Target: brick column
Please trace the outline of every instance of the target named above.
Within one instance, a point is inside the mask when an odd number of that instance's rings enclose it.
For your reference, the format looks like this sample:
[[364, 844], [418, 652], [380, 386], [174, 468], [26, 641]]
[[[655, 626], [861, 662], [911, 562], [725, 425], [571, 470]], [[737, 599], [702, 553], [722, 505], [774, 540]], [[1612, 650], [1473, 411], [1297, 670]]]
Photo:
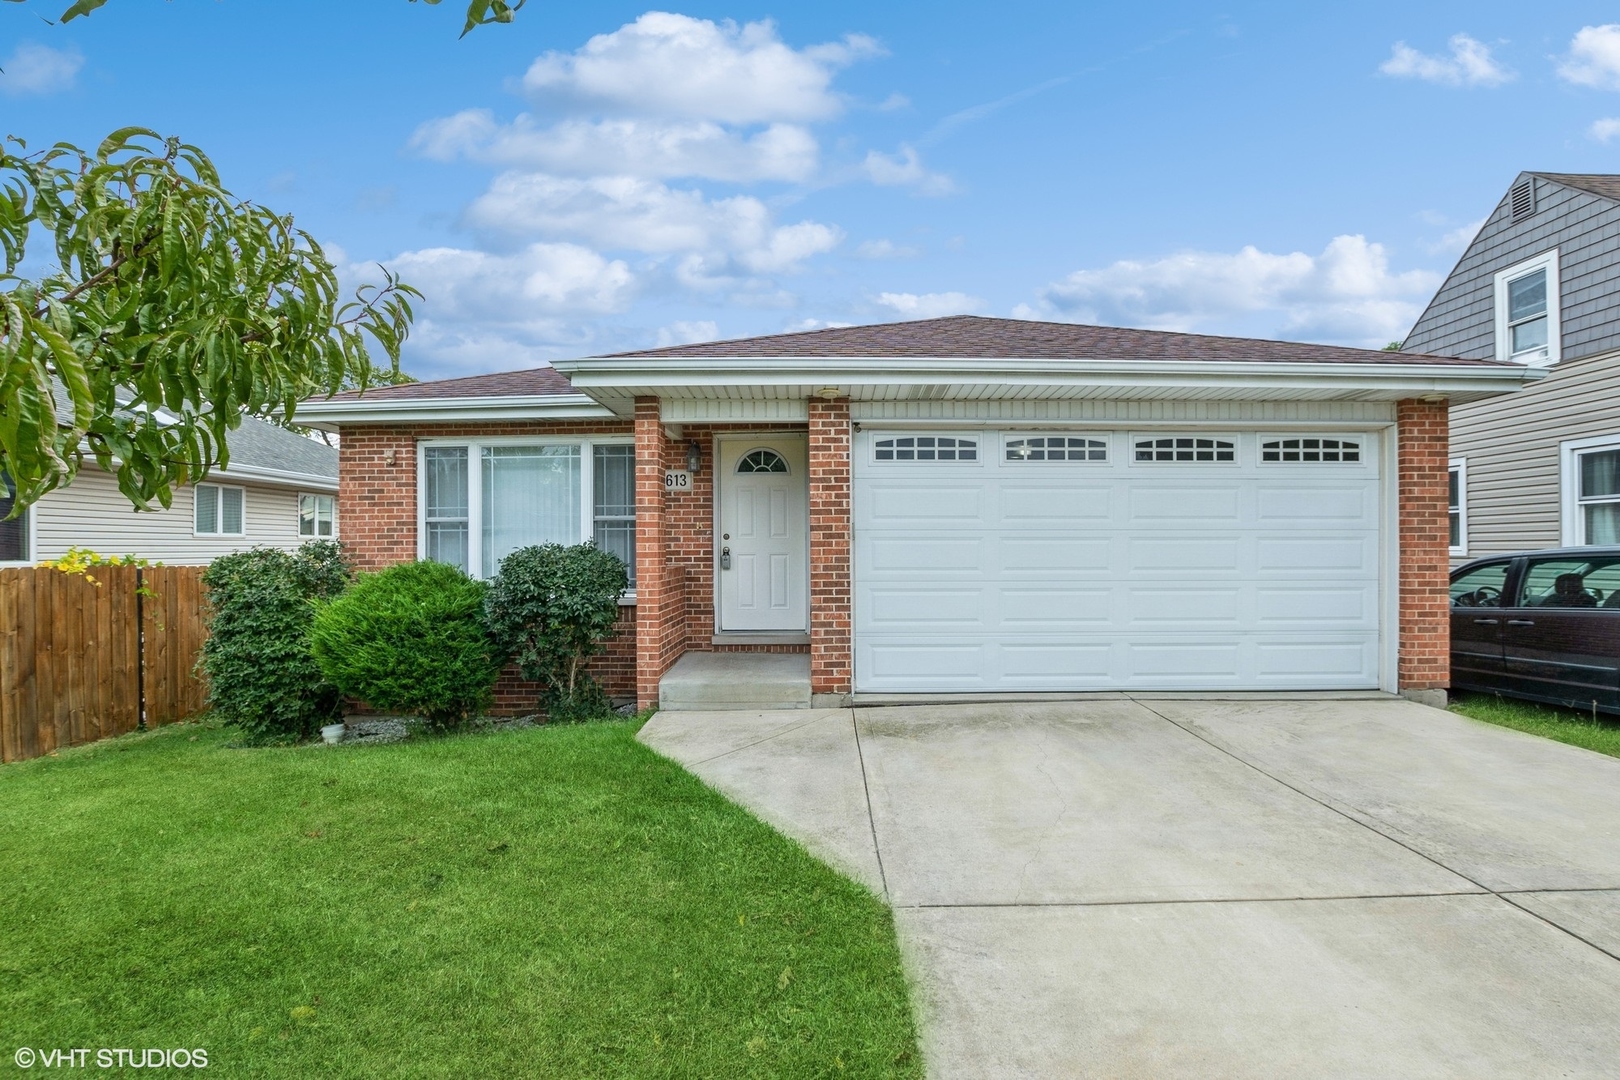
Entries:
[[638, 709], [657, 705], [659, 679], [664, 672], [664, 607], [669, 601], [666, 578], [667, 556], [665, 538], [663, 436], [658, 398], [636, 398], [634, 416], [636, 488], [636, 693]]
[[416, 448], [412, 432], [405, 428], [368, 425], [343, 425], [339, 445], [339, 489], [337, 499], [337, 531], [340, 542], [357, 569], [371, 571], [417, 558]]
[[809, 436], [810, 655], [812, 695], [843, 695], [852, 692], [851, 429], [848, 400], [809, 400]]
[[1397, 403], [1399, 578], [1399, 690], [1419, 699], [1442, 702], [1449, 680], [1449, 548], [1448, 481], [1449, 450], [1448, 403], [1407, 399]]

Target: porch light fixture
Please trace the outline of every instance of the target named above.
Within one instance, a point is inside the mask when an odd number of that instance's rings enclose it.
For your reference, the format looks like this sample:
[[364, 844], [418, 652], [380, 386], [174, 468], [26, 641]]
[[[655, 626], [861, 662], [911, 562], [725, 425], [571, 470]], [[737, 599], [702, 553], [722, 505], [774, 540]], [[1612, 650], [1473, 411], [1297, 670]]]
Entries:
[[816, 395], [821, 398], [829, 401], [834, 400], [841, 396], [841, 391], [836, 387], [824, 387], [816, 391]]
[[694, 475], [700, 474], [702, 454], [700, 443], [694, 440], [689, 442], [686, 457], [687, 471]]

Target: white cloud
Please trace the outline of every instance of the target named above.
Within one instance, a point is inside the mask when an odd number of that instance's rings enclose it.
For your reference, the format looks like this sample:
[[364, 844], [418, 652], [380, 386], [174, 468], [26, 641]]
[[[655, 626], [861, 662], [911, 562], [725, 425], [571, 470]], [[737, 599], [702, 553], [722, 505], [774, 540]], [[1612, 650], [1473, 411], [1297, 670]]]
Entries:
[[717, 323], [709, 320], [699, 321], [678, 321], [657, 330], [656, 346], [665, 347], [717, 340], [720, 336]]
[[810, 178], [818, 168], [819, 146], [808, 130], [795, 124], [775, 123], [748, 135], [708, 120], [675, 121], [622, 118], [595, 121], [572, 119], [548, 127], [538, 126], [527, 113], [508, 124], [498, 124], [488, 110], [474, 109], [425, 123], [413, 135], [410, 146], [431, 159], [450, 160], [459, 157], [568, 175], [621, 175], [650, 178], [699, 177], [742, 183], [766, 180], [803, 181]]
[[1020, 317], [1055, 316], [1073, 321], [1183, 331], [1229, 330], [1236, 322], [1265, 318], [1284, 334], [1379, 346], [1406, 333], [1441, 277], [1424, 269], [1392, 274], [1384, 247], [1356, 234], [1335, 237], [1320, 255], [1264, 253], [1251, 245], [1234, 254], [1188, 251], [1150, 262], [1124, 260], [1102, 269], [1077, 271], [1040, 291], [1038, 306], [1023, 306], [1017, 313]]
[[875, 260], [917, 257], [921, 252], [916, 247], [897, 245], [887, 238], [864, 241], [854, 251], [859, 258]]
[[727, 255], [754, 273], [787, 270], [806, 258], [833, 249], [842, 239], [841, 229], [809, 221], [784, 226], [775, 224], [772, 213], [763, 201], [746, 194], [708, 201], [700, 191], [675, 189], [653, 181], [616, 176], [573, 179], [534, 173], [509, 172], [497, 177], [488, 191], [473, 202], [466, 217], [472, 226], [491, 233], [573, 237], [602, 247], [660, 254], [686, 252]]
[[1481, 218], [1448, 231], [1436, 242], [1428, 246], [1427, 250], [1432, 254], [1454, 254], [1462, 252], [1480, 231], [1486, 219]]
[[885, 292], [876, 297], [877, 303], [890, 308], [908, 319], [926, 319], [951, 315], [972, 313], [981, 310], [985, 304], [982, 299], [959, 292], [929, 293], [921, 294]]
[[1594, 121], [1590, 126], [1589, 135], [1595, 140], [1607, 143], [1617, 135], [1620, 135], [1620, 118], [1605, 118]]
[[1575, 34], [1571, 42], [1569, 55], [1559, 67], [1558, 74], [1569, 82], [1599, 89], [1620, 90], [1620, 23], [1584, 27]]
[[948, 176], [926, 170], [915, 149], [903, 144], [897, 154], [890, 156], [875, 150], [869, 151], [861, 167], [866, 176], [875, 184], [882, 186], [906, 186], [914, 188], [919, 194], [934, 196], [950, 194], [956, 189]]
[[1449, 56], [1424, 54], [1399, 41], [1394, 45], [1391, 57], [1382, 64], [1379, 70], [1388, 76], [1413, 78], [1451, 86], [1496, 86], [1511, 80], [1516, 76], [1492, 57], [1490, 47], [1464, 33], [1458, 33], [1450, 39], [1451, 52]]
[[9, 57], [0, 63], [0, 92], [9, 96], [44, 95], [70, 89], [84, 63], [83, 55], [75, 48], [60, 50], [29, 42], [25, 42], [18, 45]]
[[786, 324], [781, 332], [788, 333], [805, 332], [822, 329], [846, 328], [854, 324], [846, 322], [836, 321], [830, 321], [807, 317]]
[[841, 41], [795, 50], [781, 41], [772, 22], [715, 22], [667, 12], [650, 12], [615, 31], [595, 36], [573, 53], [548, 52], [533, 62], [522, 84], [535, 99], [575, 103], [611, 113], [715, 120], [735, 124], [826, 119], [842, 111], [844, 103], [829, 87], [836, 70], [882, 51], [870, 37], [850, 34]]

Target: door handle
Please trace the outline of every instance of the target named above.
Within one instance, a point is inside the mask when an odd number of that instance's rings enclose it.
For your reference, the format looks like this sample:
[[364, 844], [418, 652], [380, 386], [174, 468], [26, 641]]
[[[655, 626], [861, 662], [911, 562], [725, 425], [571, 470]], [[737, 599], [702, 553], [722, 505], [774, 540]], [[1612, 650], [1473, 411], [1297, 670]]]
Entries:
[[1535, 622], [1533, 620], [1511, 619], [1507, 621], [1507, 626], [1534, 626]]
[[720, 559], [720, 566], [722, 570], [729, 570], [731, 567], [731, 554], [728, 546], [722, 548]]
[[1472, 621], [1477, 625], [1498, 625], [1499, 620], [1494, 618], [1477, 618]]

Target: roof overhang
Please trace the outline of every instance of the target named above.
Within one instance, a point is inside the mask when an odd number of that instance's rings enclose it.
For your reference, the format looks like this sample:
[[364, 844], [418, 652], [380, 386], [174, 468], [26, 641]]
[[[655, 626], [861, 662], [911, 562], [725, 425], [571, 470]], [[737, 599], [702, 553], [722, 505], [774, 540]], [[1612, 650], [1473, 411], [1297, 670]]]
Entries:
[[211, 470], [206, 482], [247, 481], [266, 485], [292, 487], [303, 490], [338, 491], [339, 483], [337, 476], [270, 468], [234, 463], [225, 468]]
[[852, 400], [1133, 399], [1313, 400], [1387, 401], [1438, 396], [1457, 404], [1514, 391], [1545, 376], [1547, 371], [1513, 364], [1303, 363], [1267, 361], [1128, 361], [952, 358], [837, 358], [815, 357], [749, 358], [589, 357], [552, 362], [584, 394], [621, 417], [632, 415], [636, 397], [776, 400], [838, 395]]
[[299, 404], [294, 415], [295, 422], [321, 430], [336, 431], [340, 425], [504, 420], [612, 418], [615, 413], [583, 393], [539, 395], [431, 398], [353, 398], [338, 400], [309, 400]]

